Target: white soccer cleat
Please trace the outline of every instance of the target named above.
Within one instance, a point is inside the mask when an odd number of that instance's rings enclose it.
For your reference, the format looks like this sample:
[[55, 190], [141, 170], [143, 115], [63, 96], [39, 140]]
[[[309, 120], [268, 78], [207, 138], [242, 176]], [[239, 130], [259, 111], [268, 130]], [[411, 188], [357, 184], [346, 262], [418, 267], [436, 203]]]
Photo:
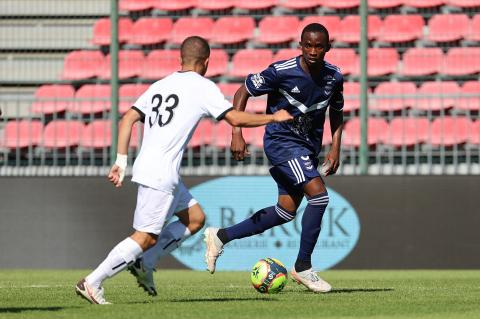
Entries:
[[300, 272], [296, 272], [294, 266], [291, 271], [291, 275], [293, 280], [299, 284], [302, 284], [310, 290], [316, 293], [323, 293], [331, 291], [332, 288], [330, 284], [318, 276], [316, 272], [311, 268], [307, 270]]
[[223, 244], [217, 236], [218, 228], [209, 227], [205, 230], [204, 235], [205, 236], [204, 240], [206, 244], [205, 261], [207, 265], [207, 269], [212, 275], [215, 271], [215, 268], [217, 259], [223, 252]]
[[107, 305], [112, 303], [106, 301], [104, 297], [104, 291], [103, 287], [99, 289], [93, 287], [88, 284], [85, 280], [86, 279], [82, 279], [75, 285], [76, 294], [80, 296], [84, 299], [93, 304], [98, 304]]
[[135, 277], [139, 286], [145, 290], [148, 294], [152, 296], [156, 296], [157, 294], [155, 283], [153, 279], [153, 269], [145, 269], [142, 258], [138, 258], [136, 261], [127, 268], [131, 274]]

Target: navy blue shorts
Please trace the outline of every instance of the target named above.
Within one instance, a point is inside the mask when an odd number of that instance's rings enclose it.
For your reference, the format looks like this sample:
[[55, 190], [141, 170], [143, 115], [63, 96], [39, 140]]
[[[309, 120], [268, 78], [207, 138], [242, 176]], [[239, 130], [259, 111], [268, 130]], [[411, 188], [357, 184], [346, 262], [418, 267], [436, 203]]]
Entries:
[[270, 168], [270, 174], [277, 183], [279, 195], [303, 195], [303, 188], [308, 182], [317, 177], [321, 177], [317, 169], [318, 163], [319, 163], [318, 159], [314, 158], [310, 155], [301, 156], [279, 164]]

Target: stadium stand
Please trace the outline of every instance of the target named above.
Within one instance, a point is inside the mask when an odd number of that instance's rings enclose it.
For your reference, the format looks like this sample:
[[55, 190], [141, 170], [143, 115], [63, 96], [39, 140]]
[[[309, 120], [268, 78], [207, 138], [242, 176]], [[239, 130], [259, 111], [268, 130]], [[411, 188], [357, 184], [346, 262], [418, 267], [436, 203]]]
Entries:
[[106, 61], [104, 55], [99, 51], [90, 51], [82, 50], [80, 51], [73, 51], [67, 54], [67, 56], [65, 57], [63, 69], [62, 78], [66, 80], [79, 80], [93, 78], [101, 75], [102, 70], [104, 70]]
[[[397, 71], [399, 60], [399, 56], [398, 51], [394, 48], [372, 48], [368, 50], [368, 75], [374, 77], [378, 76], [382, 76], [390, 74], [395, 74]], [[353, 73], [355, 75], [359, 75], [360, 68], [358, 66]]]
[[471, 22], [470, 29], [466, 37], [467, 40], [475, 42], [480, 42], [480, 14], [476, 14], [472, 19]]
[[230, 125], [225, 121], [219, 121], [213, 125], [212, 136], [210, 143], [210, 145], [216, 147], [216, 148], [225, 149], [230, 147], [231, 141], [231, 132], [232, 130]]
[[110, 110], [111, 106], [110, 101], [111, 94], [111, 90], [110, 85], [106, 84], [85, 84], [78, 89], [75, 94], [75, 102], [67, 110], [72, 113], [83, 114], [93, 114], [102, 112]]
[[287, 60], [300, 55], [301, 53], [302, 52], [298, 49], [293, 49], [287, 48], [289, 49], [281, 49], [277, 51], [274, 55], [273, 60], [274, 62], [278, 61]]
[[480, 144], [480, 120], [476, 120], [478, 121], [473, 122], [470, 129], [467, 142], [471, 144], [475, 145], [478, 147]]
[[[140, 75], [142, 71], [145, 59], [143, 51], [137, 50], [120, 50], [118, 53], [118, 75], [120, 79], [126, 79], [136, 77]], [[99, 77], [103, 79], [111, 79], [111, 58], [108, 54], [103, 68], [100, 72]]]
[[464, 38], [468, 33], [470, 29], [470, 20], [466, 14], [439, 14], [433, 16], [428, 23], [428, 29], [429, 31], [427, 39], [434, 42], [449, 42], [458, 41]]
[[297, 31], [299, 23], [299, 19], [294, 16], [268, 16], [261, 19], [258, 25], [259, 34], [256, 38], [257, 41], [264, 44], [275, 44], [280, 43], [289, 42], [298, 37]]
[[180, 1], [162, 0], [153, 0], [153, 7], [160, 10], [165, 11], [178, 11], [190, 9], [196, 6], [196, 0], [184, 0]]
[[424, 18], [420, 15], [388, 15], [383, 22], [383, 26], [379, 35], [378, 40], [386, 42], [395, 43], [405, 42], [412, 41], [422, 38], [423, 36]]
[[212, 49], [210, 54], [209, 65], [206, 75], [208, 77], [221, 76], [227, 74], [229, 60], [228, 55], [226, 51], [222, 49]]
[[283, 8], [294, 10], [311, 9], [318, 7], [320, 5], [320, 1], [318, 0], [280, 0], [279, 2], [278, 0], [278, 5]]
[[328, 7], [332, 9], [350, 9], [358, 7], [360, 4], [360, 0], [320, 0], [320, 4], [323, 6]]
[[183, 41], [186, 38], [193, 35], [197, 35], [202, 37], [208, 40], [212, 37], [212, 31], [214, 24], [213, 18], [205, 17], [181, 17], [174, 24], [168, 41], [176, 45], [180, 45]]
[[443, 52], [441, 48], [410, 48], [406, 50], [403, 56], [403, 67], [401, 72], [403, 76], [424, 76], [443, 72], [444, 56]]
[[360, 73], [359, 69], [359, 65], [358, 58], [356, 54], [354, 49], [348, 48], [333, 48], [326, 54], [325, 60], [339, 67], [343, 75], [356, 74]]
[[[350, 15], [343, 18], [340, 23], [339, 32], [336, 38], [337, 41], [344, 42], [352, 44], [358, 43], [360, 39], [360, 16], [356, 15]], [[376, 39], [379, 35], [381, 31], [382, 25], [382, 21], [380, 17], [376, 15], [368, 15], [368, 38], [370, 41]]]
[[435, 82], [426, 81], [421, 84], [417, 92], [418, 96], [413, 107], [414, 109], [426, 111], [439, 111], [443, 109], [451, 108], [455, 105], [457, 98], [460, 93], [460, 89], [457, 83], [453, 81]]
[[205, 119], [201, 120], [196, 129], [189, 143], [189, 147], [195, 148], [204, 145], [210, 145], [212, 142], [212, 136], [214, 124], [213, 124], [212, 120], [208, 119]]
[[369, 105], [371, 110], [386, 111], [396, 111], [412, 107], [415, 103], [414, 95], [416, 94], [417, 88], [413, 82], [382, 82], [376, 87], [374, 92], [375, 96], [374, 102]]
[[246, 128], [242, 129], [243, 136], [247, 144], [256, 148], [263, 148], [263, 137], [265, 128], [261, 127], [257, 127], [253, 128]]
[[141, 17], [134, 23], [132, 28], [132, 32], [128, 40], [129, 44], [140, 45], [150, 45], [162, 43], [168, 40], [172, 32], [173, 24], [172, 20], [169, 18], [145, 17]]
[[4, 128], [4, 133], [2, 146], [10, 149], [25, 148], [31, 146], [36, 146], [40, 144], [42, 139], [42, 135], [44, 127], [41, 121], [25, 119], [26, 120], [13, 120], [7, 122]]
[[154, 4], [154, 0], [120, 0], [119, 3], [119, 9], [125, 11], [140, 11], [152, 9]]
[[344, 97], [345, 101], [344, 108], [344, 112], [349, 112], [358, 110], [360, 107], [360, 84], [357, 82], [344, 82]]
[[46, 125], [43, 134], [43, 140], [41, 145], [45, 148], [52, 149], [60, 149], [70, 147], [78, 146], [85, 126], [83, 122], [79, 120], [53, 120]]
[[251, 10], [257, 10], [268, 9], [273, 7], [277, 5], [277, 0], [234, 0], [235, 2], [235, 7], [240, 9]]
[[154, 80], [158, 80], [166, 76], [175, 71], [179, 70], [180, 66], [180, 54], [179, 50], [152, 50], [147, 56], [144, 65], [143, 69], [140, 76], [146, 79]]
[[445, 74], [453, 76], [459, 76], [472, 74], [476, 74], [480, 72], [480, 48], [459, 47], [457, 48], [451, 48], [446, 54], [443, 72]]
[[467, 9], [468, 8], [479, 8], [480, 6], [480, 0], [447, 0], [447, 2], [449, 5]]
[[35, 93], [35, 99], [32, 105], [31, 112], [39, 114], [51, 114], [56, 113], [63, 112], [70, 108], [73, 102], [75, 92], [74, 88], [70, 85], [62, 85], [43, 85], [38, 88]]
[[235, 5], [235, 1], [233, 0], [197, 0], [196, 6], [198, 9], [205, 10], [214, 10], [212, 11], [219, 10], [225, 10], [233, 8]]
[[302, 19], [297, 29], [296, 38], [298, 40], [300, 40], [300, 36], [303, 29], [306, 25], [313, 23], [320, 23], [326, 27], [329, 32], [329, 36], [330, 40], [336, 40], [340, 31], [340, 25], [341, 21], [340, 17], [335, 15], [336, 16], [307, 16]]
[[388, 126], [388, 130], [385, 135], [383, 142], [387, 145], [393, 146], [394, 147], [411, 146], [424, 143], [428, 139], [430, 122], [427, 118], [413, 118], [411, 117], [405, 118], [399, 117], [401, 118], [395, 118], [391, 120]]
[[[111, 35], [111, 23], [109, 18], [101, 18], [95, 22], [93, 29], [93, 34], [92, 43], [101, 46], [110, 45]], [[131, 36], [133, 27], [133, 23], [130, 18], [122, 17], [124, 18], [119, 18], [119, 32], [118, 30], [119, 35], [118, 38], [120, 43], [128, 42]]]
[[122, 114], [129, 110], [133, 104], [138, 98], [144, 92], [148, 89], [149, 85], [147, 84], [122, 84], [119, 89], [119, 112]]
[[[380, 144], [383, 140], [385, 133], [388, 129], [388, 123], [383, 118], [370, 117], [368, 120], [368, 140], [367, 142], [369, 146]], [[359, 147], [361, 142], [360, 125], [360, 119], [357, 117], [355, 117], [346, 122], [344, 129], [344, 133], [342, 137], [342, 145], [345, 145], [347, 147]]]
[[[215, 21], [212, 31], [212, 35], [211, 39], [212, 43], [225, 44], [223, 45], [230, 44], [240, 43], [249, 40], [253, 38], [253, 34], [255, 27], [255, 22], [252, 17], [240, 16], [227, 16], [221, 17]], [[259, 0], [254, 2], [260, 2]]]
[[404, 4], [404, 5], [416, 8], [432, 8], [441, 6], [447, 2], [444, 0], [403, 0]]
[[461, 95], [456, 104], [455, 103], [455, 108], [459, 110], [470, 111], [480, 111], [480, 81], [466, 81], [460, 89]]
[[111, 146], [111, 142], [112, 138], [111, 131], [112, 124], [110, 120], [94, 120], [85, 126], [81, 135], [80, 144], [83, 148], [107, 148]]
[[463, 117], [447, 117], [437, 118], [432, 121], [428, 143], [433, 146], [452, 146], [466, 143], [469, 138], [469, 133], [472, 129], [472, 122], [469, 118]]
[[369, 7], [376, 9], [390, 9], [398, 7], [403, 5], [403, 0], [369, 0], [368, 3]]
[[251, 73], [256, 73], [264, 69], [272, 63], [273, 57], [272, 51], [268, 49], [242, 49], [237, 51], [233, 57], [232, 62], [232, 68], [230, 71], [229, 75], [233, 77], [244, 77]]

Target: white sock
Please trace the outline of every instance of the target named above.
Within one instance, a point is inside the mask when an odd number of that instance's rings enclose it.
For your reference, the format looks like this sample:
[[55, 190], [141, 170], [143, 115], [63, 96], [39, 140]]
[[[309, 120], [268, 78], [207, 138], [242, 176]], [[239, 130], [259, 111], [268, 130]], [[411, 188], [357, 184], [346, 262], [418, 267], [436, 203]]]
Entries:
[[106, 259], [91, 273], [86, 278], [86, 282], [90, 285], [96, 288], [100, 288], [103, 281], [108, 278], [112, 277], [116, 274], [124, 269], [132, 262], [142, 255], [142, 249], [138, 243], [129, 237], [128, 237], [115, 246], [108, 255]]
[[145, 268], [150, 269], [154, 269], [159, 259], [163, 256], [167, 255], [180, 246], [183, 241], [191, 235], [190, 230], [183, 224], [179, 221], [176, 221], [169, 224], [164, 228], [160, 234], [158, 239], [156, 245], [152, 247], [145, 252], [143, 256], [143, 261]]

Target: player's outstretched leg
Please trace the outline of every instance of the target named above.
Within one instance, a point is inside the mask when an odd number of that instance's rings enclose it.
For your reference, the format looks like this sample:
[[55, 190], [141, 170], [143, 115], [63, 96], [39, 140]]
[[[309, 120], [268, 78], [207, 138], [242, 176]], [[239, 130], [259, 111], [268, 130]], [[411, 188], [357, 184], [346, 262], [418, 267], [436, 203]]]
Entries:
[[102, 287], [98, 289], [91, 286], [84, 280], [86, 279], [82, 279], [76, 284], [75, 289], [77, 294], [89, 302], [93, 304], [110, 304], [112, 303], [106, 301], [104, 297], [104, 291]]
[[150, 296], [156, 296], [157, 292], [153, 276], [154, 269], [150, 269], [145, 267], [144, 263], [142, 258], [138, 258], [136, 261], [127, 268], [130, 273], [135, 277], [139, 287], [143, 288]]
[[216, 263], [217, 259], [223, 252], [223, 245], [222, 241], [218, 237], [217, 235], [219, 228], [209, 227], [204, 231], [204, 240], [206, 244], [205, 261], [207, 265], [207, 269], [212, 275], [215, 271]]

